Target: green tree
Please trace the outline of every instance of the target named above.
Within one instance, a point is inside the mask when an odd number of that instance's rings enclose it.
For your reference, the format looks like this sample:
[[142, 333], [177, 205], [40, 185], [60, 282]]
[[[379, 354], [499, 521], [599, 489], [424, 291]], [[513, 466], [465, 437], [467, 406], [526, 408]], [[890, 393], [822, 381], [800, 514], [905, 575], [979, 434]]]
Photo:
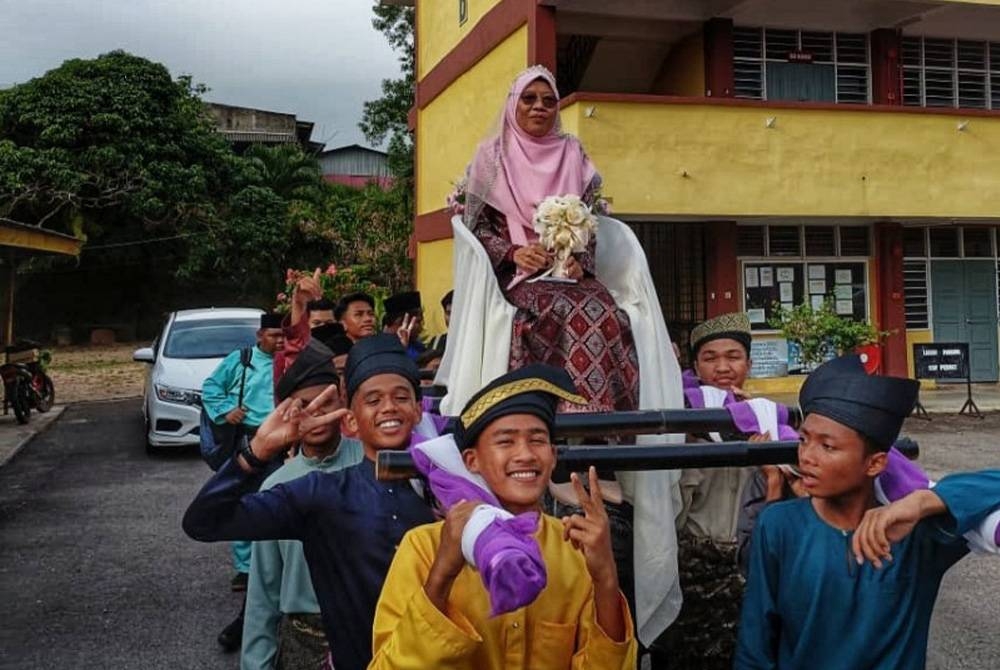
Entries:
[[322, 197], [322, 173], [318, 162], [314, 156], [306, 154], [298, 144], [286, 144], [277, 146], [255, 145], [248, 149], [242, 157], [248, 162], [246, 175], [253, 183], [269, 188], [277, 195], [288, 201], [318, 202]]
[[220, 200], [226, 197], [237, 160], [208, 117], [199, 96], [203, 89], [184, 76], [174, 80], [163, 65], [119, 51], [90, 60], [73, 59], [37, 78], [7, 90], [0, 99], [0, 215], [69, 232], [82, 232], [94, 238], [134, 239], [151, 230], [175, 230], [189, 222], [214, 216]]
[[412, 188], [413, 168], [413, 138], [408, 129], [408, 113], [414, 103], [415, 93], [414, 14], [413, 7], [389, 5], [377, 5], [372, 8], [375, 15], [372, 22], [374, 28], [385, 35], [389, 44], [397, 54], [401, 69], [401, 77], [383, 80], [381, 84], [382, 96], [375, 100], [365, 102], [362, 119], [359, 125], [367, 140], [377, 146], [387, 142], [390, 168], [398, 182], [403, 181], [406, 188]]

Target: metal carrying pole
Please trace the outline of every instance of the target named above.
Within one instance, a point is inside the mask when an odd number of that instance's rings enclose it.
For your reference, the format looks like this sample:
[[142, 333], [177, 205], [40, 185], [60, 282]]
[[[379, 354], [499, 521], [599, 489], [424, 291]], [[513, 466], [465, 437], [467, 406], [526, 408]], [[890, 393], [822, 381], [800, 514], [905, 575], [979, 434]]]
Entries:
[[[633, 471], [796, 464], [798, 460], [798, 441], [753, 442], [733, 441], [729, 442], [627, 446], [590, 445], [572, 446], [557, 446], [557, 472], [585, 471], [590, 465], [605, 470]], [[405, 479], [419, 476], [408, 451], [385, 451], [377, 453], [376, 476], [381, 480]], [[915, 459], [919, 456], [918, 443], [908, 439], [901, 439], [894, 446], [908, 458]]]
[[[601, 438], [627, 436], [678, 433], [697, 434], [715, 432], [739, 432], [729, 412], [722, 408], [703, 409], [675, 409], [588, 413], [566, 413], [555, 416], [554, 438]], [[789, 425], [797, 429], [802, 419], [801, 411], [795, 407], [789, 407]]]

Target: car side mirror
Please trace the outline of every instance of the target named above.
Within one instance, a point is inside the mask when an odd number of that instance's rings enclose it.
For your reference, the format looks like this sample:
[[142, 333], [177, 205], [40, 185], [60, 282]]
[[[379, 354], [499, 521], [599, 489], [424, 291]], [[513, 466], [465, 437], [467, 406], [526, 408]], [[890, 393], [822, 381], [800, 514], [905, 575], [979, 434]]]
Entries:
[[155, 362], [155, 355], [154, 350], [150, 347], [144, 347], [134, 351], [133, 356], [133, 361], [151, 364]]

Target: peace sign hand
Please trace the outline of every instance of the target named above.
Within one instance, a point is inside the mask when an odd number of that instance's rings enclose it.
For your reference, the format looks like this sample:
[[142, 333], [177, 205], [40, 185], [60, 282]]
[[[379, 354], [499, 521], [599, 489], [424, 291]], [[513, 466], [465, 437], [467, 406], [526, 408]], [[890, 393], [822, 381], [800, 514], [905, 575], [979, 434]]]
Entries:
[[404, 347], [408, 347], [412, 334], [412, 330], [416, 323], [417, 317], [409, 314], [405, 314], [402, 322], [397, 331], [397, 335]]
[[291, 445], [299, 441], [303, 435], [317, 428], [340, 421], [348, 411], [345, 407], [325, 413], [321, 411], [324, 406], [338, 390], [337, 385], [331, 385], [305, 406], [301, 400], [296, 398], [287, 398], [278, 405], [259, 428], [250, 445], [256, 457], [263, 461], [268, 461], [287, 449]]
[[572, 473], [571, 480], [584, 515], [575, 514], [562, 519], [564, 530], [564, 540], [571, 542], [574, 547], [583, 553], [588, 571], [595, 583], [618, 589], [618, 581], [612, 548], [609, 519], [603, 501], [596, 469], [592, 465], [588, 471], [589, 483], [589, 494], [584, 488], [577, 473]]

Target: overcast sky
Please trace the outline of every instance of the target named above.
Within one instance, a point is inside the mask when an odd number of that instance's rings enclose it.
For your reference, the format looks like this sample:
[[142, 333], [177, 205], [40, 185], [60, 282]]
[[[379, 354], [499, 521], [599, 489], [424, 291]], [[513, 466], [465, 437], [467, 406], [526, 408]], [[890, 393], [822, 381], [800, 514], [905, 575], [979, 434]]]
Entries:
[[209, 101], [295, 113], [299, 119], [316, 123], [312, 138], [331, 147], [365, 141], [357, 126], [365, 100], [379, 97], [381, 79], [399, 76], [398, 62], [382, 36], [371, 27], [372, 0], [0, 0], [0, 89], [31, 79], [73, 57], [90, 58], [119, 48], [166, 65], [174, 76], [188, 74], [211, 89], [205, 97]]

